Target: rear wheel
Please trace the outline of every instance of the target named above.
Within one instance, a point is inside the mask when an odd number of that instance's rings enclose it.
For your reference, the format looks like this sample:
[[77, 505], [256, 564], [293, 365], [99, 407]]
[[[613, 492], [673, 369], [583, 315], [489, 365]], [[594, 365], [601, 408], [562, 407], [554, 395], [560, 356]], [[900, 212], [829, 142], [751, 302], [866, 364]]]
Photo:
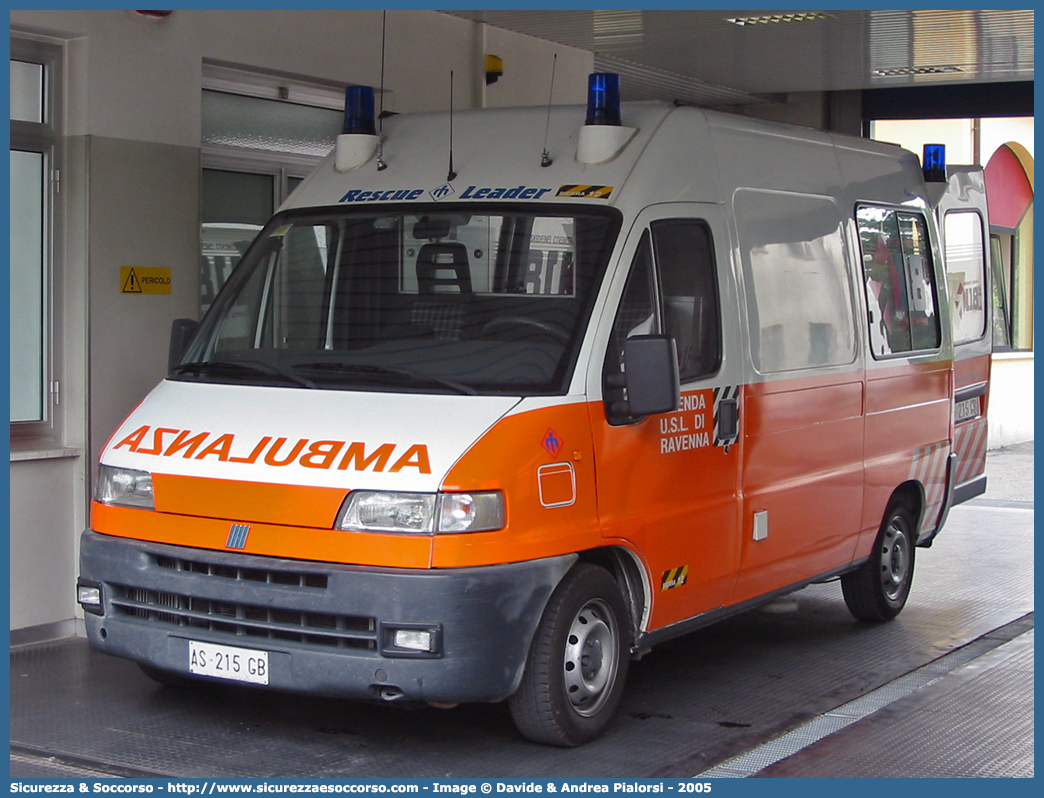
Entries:
[[631, 638], [629, 616], [617, 583], [607, 570], [581, 562], [566, 575], [549, 600], [530, 649], [521, 685], [509, 702], [515, 724], [523, 735], [534, 741], [558, 746], [577, 746], [595, 738], [604, 731], [619, 704], [627, 671]]
[[916, 526], [911, 509], [896, 500], [889, 505], [869, 559], [862, 567], [841, 577], [842, 592], [850, 612], [859, 620], [878, 621], [889, 620], [897, 616], [906, 603], [913, 580]]

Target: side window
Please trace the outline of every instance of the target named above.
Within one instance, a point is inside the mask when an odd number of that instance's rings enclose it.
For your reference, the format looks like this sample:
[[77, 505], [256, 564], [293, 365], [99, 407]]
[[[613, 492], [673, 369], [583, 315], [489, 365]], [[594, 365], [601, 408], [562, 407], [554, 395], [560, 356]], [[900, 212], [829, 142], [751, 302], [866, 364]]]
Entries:
[[[1001, 234], [991, 232], [990, 239], [992, 282], [993, 338], [993, 351], [1009, 351], [1013, 345], [1013, 340], [1011, 321], [1011, 307], [1009, 286], [1013, 283], [1011, 266], [1011, 246], [1006, 247]], [[1012, 236], [1002, 236], [1010, 241]]]
[[643, 235], [633, 261], [624, 294], [618, 310], [613, 329], [613, 337], [617, 347], [616, 357], [617, 365], [621, 363], [624, 340], [633, 335], [645, 335], [659, 332], [660, 328], [658, 316], [656, 309], [654, 275], [650, 237], [647, 231]]
[[652, 223], [652, 234], [661, 287], [663, 310], [663, 331], [676, 339], [678, 349], [681, 383], [716, 373], [721, 363], [719, 304], [710, 232], [705, 224], [686, 220], [664, 220]]
[[930, 247], [925, 219], [917, 214], [870, 206], [857, 208], [857, 217], [868, 305], [870, 342], [874, 357], [938, 348], [941, 339]]
[[955, 344], [965, 343], [982, 338], [986, 331], [986, 315], [985, 244], [982, 217], [975, 211], [955, 211], [947, 214], [944, 219], [944, 236], [948, 294], [952, 298], [954, 311], [952, 321]]
[[629, 336], [664, 333], [675, 338], [678, 350], [680, 376], [683, 383], [717, 373], [722, 357], [719, 302], [710, 230], [703, 221], [672, 219], [655, 221], [643, 234], [633, 260], [623, 295], [614, 322], [604, 370], [607, 415], [612, 423], [625, 423], [632, 420], [613, 410], [614, 401], [623, 398], [623, 349]]
[[842, 227], [842, 213], [830, 197], [743, 188], [735, 193], [734, 206], [744, 275], [752, 363], [763, 374], [851, 364], [857, 356], [851, 278]]

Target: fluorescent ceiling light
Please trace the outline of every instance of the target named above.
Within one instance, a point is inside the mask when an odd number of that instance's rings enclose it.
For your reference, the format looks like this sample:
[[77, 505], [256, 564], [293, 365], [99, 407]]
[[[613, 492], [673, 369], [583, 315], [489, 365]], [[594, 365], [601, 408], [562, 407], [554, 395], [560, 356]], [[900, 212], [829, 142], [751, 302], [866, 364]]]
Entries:
[[911, 67], [891, 68], [875, 69], [871, 71], [873, 75], [881, 77], [891, 77], [946, 74], [961, 73], [965, 71], [954, 65], [946, 65], [944, 66], [933, 66]]
[[750, 25], [806, 22], [836, 19], [833, 15], [820, 11], [804, 12], [777, 14], [770, 14], [754, 16], [726, 18], [726, 22], [742, 27]]

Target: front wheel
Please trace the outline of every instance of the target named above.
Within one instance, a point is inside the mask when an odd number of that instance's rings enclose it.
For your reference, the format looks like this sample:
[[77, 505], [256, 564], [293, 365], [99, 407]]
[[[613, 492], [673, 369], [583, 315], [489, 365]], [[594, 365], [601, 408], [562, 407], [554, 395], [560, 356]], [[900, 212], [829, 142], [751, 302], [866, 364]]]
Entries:
[[859, 620], [878, 621], [891, 620], [903, 609], [910, 591], [913, 577], [916, 525], [911, 512], [904, 504], [894, 502], [889, 505], [869, 559], [862, 567], [841, 577], [842, 592], [850, 612]]
[[576, 746], [592, 740], [604, 731], [619, 704], [628, 667], [631, 630], [628, 612], [617, 583], [607, 571], [595, 565], [580, 563], [563, 578], [548, 603], [530, 649], [520, 688], [509, 700], [513, 719], [520, 732], [532, 741], [561, 746]]

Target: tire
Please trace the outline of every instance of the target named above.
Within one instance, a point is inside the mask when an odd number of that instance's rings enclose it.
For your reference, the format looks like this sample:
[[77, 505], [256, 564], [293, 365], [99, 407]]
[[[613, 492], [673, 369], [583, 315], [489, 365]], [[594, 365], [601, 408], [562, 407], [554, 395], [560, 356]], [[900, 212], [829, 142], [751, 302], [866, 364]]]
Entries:
[[885, 621], [895, 618], [905, 605], [911, 588], [914, 570], [916, 527], [912, 511], [903, 503], [893, 500], [887, 510], [869, 559], [863, 566], [842, 576], [841, 582], [844, 599], [852, 615], [861, 620], [870, 621]]
[[594, 739], [606, 729], [620, 701], [627, 672], [632, 634], [628, 610], [615, 579], [604, 569], [588, 563], [579, 563], [565, 576], [552, 595], [545, 609], [529, 652], [521, 685], [509, 701], [512, 716], [518, 730], [531, 741], [558, 746], [577, 746]]

